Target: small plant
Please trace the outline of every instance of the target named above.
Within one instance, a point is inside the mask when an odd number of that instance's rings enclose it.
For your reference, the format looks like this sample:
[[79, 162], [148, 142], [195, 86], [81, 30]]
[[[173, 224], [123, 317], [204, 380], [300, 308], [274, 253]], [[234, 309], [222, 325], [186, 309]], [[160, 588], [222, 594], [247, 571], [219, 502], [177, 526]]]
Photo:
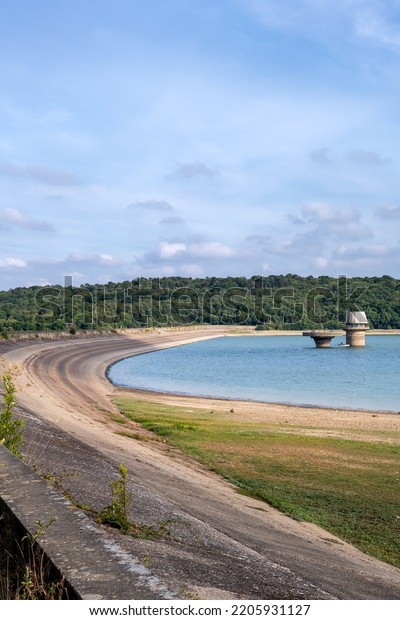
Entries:
[[18, 538], [14, 529], [6, 519], [2, 524], [1, 529], [0, 578], [0, 598], [4, 600], [60, 600], [67, 597], [68, 592], [64, 584], [64, 579], [48, 560], [43, 549], [39, 543], [39, 539], [44, 536], [55, 519], [51, 519], [46, 525], [38, 520], [36, 531], [32, 534], [28, 533], [22, 539]]
[[55, 519], [51, 519], [47, 524], [37, 522], [37, 528], [34, 534], [28, 534], [22, 539], [22, 543], [26, 542], [27, 551], [21, 550], [25, 563], [22, 579], [15, 597], [18, 600], [61, 600], [65, 591], [63, 579], [52, 580], [49, 575], [49, 567], [45, 560], [45, 555], [43, 551], [38, 549], [37, 543], [39, 538], [43, 537]]
[[0, 415], [0, 441], [7, 449], [20, 458], [21, 458], [20, 448], [23, 443], [23, 437], [22, 433], [24, 425], [24, 421], [19, 419], [13, 419], [13, 410], [16, 404], [15, 399], [15, 386], [12, 377], [10, 373], [6, 373], [2, 379], [3, 393], [2, 397], [3, 409]]
[[172, 525], [176, 523], [178, 519], [169, 519], [165, 521], [160, 521], [157, 526], [148, 526], [140, 524], [135, 523], [131, 523], [131, 527], [129, 533], [132, 537], [137, 538], [148, 540], [169, 540], [173, 539], [172, 532]]
[[121, 464], [119, 468], [120, 477], [115, 481], [111, 483], [112, 497], [111, 504], [102, 510], [99, 514], [99, 519], [101, 523], [104, 523], [120, 529], [126, 532], [129, 531], [131, 524], [128, 517], [128, 508], [131, 500], [131, 496], [127, 489], [127, 468]]
[[131, 495], [127, 489], [127, 468], [121, 464], [119, 468], [120, 477], [111, 483], [112, 497], [111, 504], [99, 512], [97, 518], [99, 522], [121, 530], [132, 537], [150, 540], [171, 539], [172, 537], [171, 526], [178, 521], [174, 519], [162, 521], [156, 526], [150, 526], [141, 524], [130, 520], [128, 516], [128, 511], [131, 500]]
[[41, 473], [37, 468], [33, 467], [34, 470], [47, 482], [57, 491], [63, 494], [64, 497], [69, 501], [76, 507], [92, 515], [98, 513], [87, 505], [80, 502], [72, 495], [68, 489], [64, 487], [63, 483], [65, 478], [70, 477], [74, 477], [77, 475], [74, 473], [65, 473], [58, 475], [51, 472]]

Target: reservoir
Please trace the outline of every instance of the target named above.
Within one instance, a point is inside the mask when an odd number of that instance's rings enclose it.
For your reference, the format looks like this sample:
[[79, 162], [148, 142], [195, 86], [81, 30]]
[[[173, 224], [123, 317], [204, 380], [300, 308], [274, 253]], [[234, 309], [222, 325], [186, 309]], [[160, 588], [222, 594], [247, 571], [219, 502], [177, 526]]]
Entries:
[[311, 339], [300, 336], [246, 336], [217, 338], [128, 358], [112, 365], [107, 376], [115, 385], [140, 389], [189, 395], [338, 408], [361, 409], [400, 412], [400, 336], [379, 336], [367, 335], [365, 348], [335, 346], [344, 339], [335, 337], [329, 349], [316, 349]]

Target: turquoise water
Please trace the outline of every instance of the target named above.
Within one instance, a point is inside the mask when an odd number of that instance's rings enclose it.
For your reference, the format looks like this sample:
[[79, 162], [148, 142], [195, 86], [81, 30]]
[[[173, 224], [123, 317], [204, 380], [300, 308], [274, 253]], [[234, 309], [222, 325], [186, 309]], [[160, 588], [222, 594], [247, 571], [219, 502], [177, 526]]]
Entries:
[[365, 348], [342, 348], [335, 346], [335, 339], [329, 349], [317, 349], [311, 339], [300, 336], [242, 337], [218, 338], [129, 358], [115, 364], [109, 369], [109, 378], [115, 385], [156, 391], [195, 395], [304, 405], [373, 410], [400, 411], [400, 336], [367, 336]]

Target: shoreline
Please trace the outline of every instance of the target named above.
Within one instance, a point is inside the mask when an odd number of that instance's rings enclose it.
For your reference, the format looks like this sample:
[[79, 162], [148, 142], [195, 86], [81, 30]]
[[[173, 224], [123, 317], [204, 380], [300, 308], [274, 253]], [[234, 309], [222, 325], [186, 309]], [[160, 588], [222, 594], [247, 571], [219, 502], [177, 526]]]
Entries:
[[[328, 412], [330, 411], [387, 415], [400, 415], [400, 405], [398, 411], [382, 409], [367, 409], [364, 407], [355, 408], [343, 406], [334, 407], [329, 405], [297, 403], [291, 403], [283, 401], [273, 401], [223, 396], [204, 395], [194, 394], [187, 392], [155, 390], [119, 385], [111, 380], [109, 374], [110, 369], [123, 360], [161, 350], [166, 347], [160, 346], [147, 351], [136, 353], [119, 358], [109, 363], [104, 370], [105, 377], [114, 390], [132, 393], [133, 397], [139, 394], [161, 402], [167, 398], [184, 399], [191, 399], [201, 402], [205, 405], [207, 402], [236, 403], [264, 405], [270, 407], [276, 406], [297, 409], [311, 410]], [[302, 331], [273, 330], [265, 332], [260, 332], [254, 331], [250, 333], [235, 333], [230, 329], [228, 333], [210, 335], [207, 339], [212, 339], [222, 337], [263, 336], [302, 336]], [[400, 336], [400, 330], [391, 330], [387, 334], [388, 330], [370, 330], [367, 335], [378, 336]], [[169, 348], [194, 343], [196, 339], [185, 342], [179, 342]]]
[[[400, 434], [400, 418], [399, 413], [383, 410], [354, 409], [340, 407], [308, 406], [292, 404], [224, 398], [205, 397], [121, 387], [114, 385], [108, 377], [108, 369], [114, 364], [126, 358], [168, 348], [179, 346], [202, 340], [231, 335], [233, 330], [229, 327], [227, 332], [214, 326], [201, 330], [197, 327], [192, 330], [186, 328], [143, 331], [134, 329], [123, 334], [84, 338], [77, 340], [53, 340], [37, 343], [26, 342], [9, 352], [11, 358], [15, 358], [17, 365], [21, 363], [26, 382], [17, 380], [20, 385], [31, 385], [35, 394], [34, 403], [31, 402], [31, 395], [24, 399], [26, 408], [40, 411], [44, 403], [38, 390], [32, 381], [33, 377], [30, 368], [30, 360], [35, 358], [35, 352], [40, 353], [59, 348], [68, 350], [85, 344], [94, 349], [97, 356], [97, 342], [116, 342], [116, 346], [104, 356], [95, 357], [91, 360], [89, 373], [85, 371], [82, 377], [74, 376], [77, 383], [84, 382], [85, 388], [76, 393], [81, 399], [89, 387], [90, 401], [97, 405], [89, 407], [88, 414], [92, 419], [94, 410], [101, 408], [110, 412], [117, 412], [112, 398], [122, 395], [161, 402], [198, 408], [211, 407], [221, 410], [234, 408], [243, 412], [243, 421], [249, 415], [253, 417], [276, 417], [280, 420], [285, 420], [291, 413], [296, 419], [303, 418], [313, 424], [319, 419], [324, 426], [332, 424], [336, 416], [349, 418], [358, 427], [363, 419], [368, 427], [372, 420], [382, 419], [393, 420], [393, 425], [388, 424], [391, 432], [394, 425]], [[70, 410], [70, 406], [65, 402], [65, 383], [57, 380], [53, 386], [58, 392], [57, 397], [54, 408], [47, 418], [68, 431], [76, 432], [71, 419], [65, 419], [64, 410]], [[67, 402], [73, 393], [75, 402], [74, 388], [68, 389]], [[45, 380], [39, 364], [33, 370], [40, 373]], [[117, 344], [130, 344], [125, 351]], [[277, 331], [272, 335], [282, 335], [282, 331]], [[25, 351], [32, 351], [34, 355], [27, 355]], [[135, 342], [140, 338], [140, 346]], [[79, 354], [76, 365], [79, 366]], [[64, 390], [58, 391], [62, 385]], [[80, 420], [81, 416], [73, 416]]]
[[307, 429], [304, 433], [313, 436], [327, 437], [372, 442], [379, 436], [381, 440], [394, 445], [400, 445], [400, 414], [392, 412], [297, 406], [285, 404], [198, 397], [114, 387], [112, 395], [113, 402], [118, 399], [132, 399], [140, 402], [160, 404], [173, 407], [203, 411], [225, 417], [244, 425], [253, 424], [279, 425], [283, 432], [290, 433], [296, 432], [297, 428]]
[[[395, 411], [379, 409], [354, 408], [346, 407], [335, 407], [320, 405], [312, 405], [291, 403], [283, 401], [268, 401], [245, 398], [247, 399], [223, 397], [208, 395], [197, 395], [183, 392], [154, 390], [118, 385], [112, 382], [107, 376], [108, 381], [110, 382], [113, 388], [122, 393], [132, 393], [134, 397], [143, 395], [143, 400], [149, 398], [154, 401], [159, 400], [161, 402], [168, 398], [181, 399], [188, 399], [201, 402], [205, 404], [208, 402], [221, 402], [221, 405], [225, 403], [241, 403], [249, 405], [257, 405], [269, 407], [282, 407], [290, 409], [299, 409], [321, 411], [327, 412], [332, 411], [346, 413], [361, 413], [400, 416], [400, 411]], [[110, 364], [110, 367], [117, 363], [117, 362]]]

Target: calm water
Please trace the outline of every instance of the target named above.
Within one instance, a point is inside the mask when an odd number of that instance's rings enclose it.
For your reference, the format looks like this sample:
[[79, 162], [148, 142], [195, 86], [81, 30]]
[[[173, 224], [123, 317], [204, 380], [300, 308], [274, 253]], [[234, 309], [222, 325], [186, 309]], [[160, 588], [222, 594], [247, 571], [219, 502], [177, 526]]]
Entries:
[[116, 385], [159, 391], [205, 396], [345, 408], [396, 411], [400, 411], [400, 336], [367, 336], [365, 348], [340, 348], [334, 345], [344, 339], [336, 338], [329, 349], [316, 349], [312, 340], [301, 336], [242, 337], [218, 338], [128, 358], [110, 367], [109, 378]]

